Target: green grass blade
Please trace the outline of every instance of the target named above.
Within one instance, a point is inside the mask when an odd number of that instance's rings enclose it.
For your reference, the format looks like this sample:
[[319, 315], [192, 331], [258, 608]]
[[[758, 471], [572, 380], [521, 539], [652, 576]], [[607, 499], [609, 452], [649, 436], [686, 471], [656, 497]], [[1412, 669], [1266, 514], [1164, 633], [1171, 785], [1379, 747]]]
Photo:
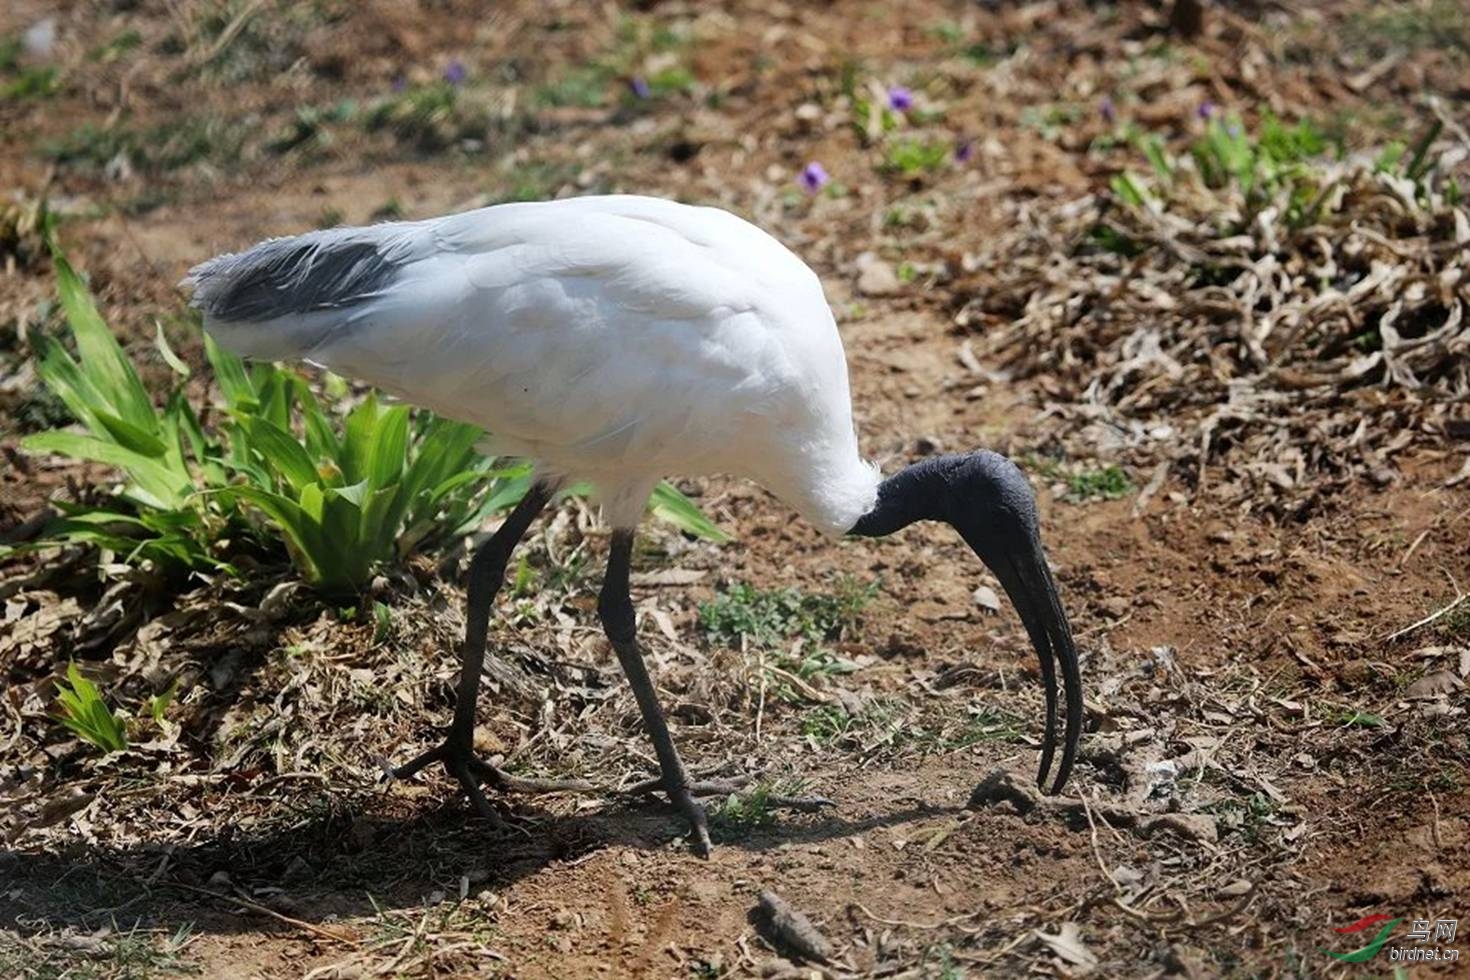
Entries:
[[165, 334], [161, 320], [155, 320], [156, 333], [155, 338], [155, 345], [161, 356], [171, 369], [182, 378], [188, 378], [191, 373], [189, 366], [178, 357], [169, 344]]
[[269, 468], [285, 479], [294, 493], [299, 494], [305, 486], [319, 482], [317, 468], [306, 451], [291, 433], [282, 429], [266, 417], [254, 417], [242, 420], [252, 446]]
[[124, 419], [103, 410], [99, 409], [95, 413], [107, 436], [123, 447], [148, 458], [159, 459], [165, 456], [166, 450], [165, 443], [157, 436], [158, 428], [156, 418], [153, 431], [141, 429]]
[[100, 433], [104, 430], [93, 409], [103, 404], [105, 399], [62, 344], [50, 336], [38, 333], [33, 336], [31, 342], [37, 349], [38, 357], [36, 361], [37, 371], [48, 388], [59, 397], [73, 415], [95, 433]]
[[298, 563], [298, 569], [309, 582], [315, 583], [321, 581], [321, 572], [315, 561], [322, 553], [320, 527], [297, 502], [278, 494], [254, 487], [236, 486], [220, 491], [224, 494], [241, 499], [253, 505], [278, 525], [285, 538], [294, 550], [293, 557]]
[[138, 375], [99, 313], [88, 290], [58, 247], [53, 244], [53, 260], [56, 271], [60, 301], [76, 341], [82, 369], [93, 381], [112, 413], [142, 429], [149, 430], [157, 424], [152, 403]]
[[716, 525], [686, 496], [665, 480], [655, 488], [650, 501], [650, 509], [655, 516], [672, 524], [681, 530], [707, 540], [720, 543], [729, 541], [730, 537]]
[[398, 483], [404, 472], [408, 442], [409, 410], [404, 406], [395, 406], [382, 412], [376, 425], [367, 461], [366, 477], [372, 487], [376, 488]]
[[257, 394], [240, 358], [221, 347], [206, 332], [204, 339], [206, 355], [213, 369], [216, 381], [229, 409], [241, 411], [254, 411], [258, 406]]
[[21, 447], [29, 452], [46, 452], [99, 462], [122, 469], [153, 502], [155, 506], [165, 509], [178, 509], [185, 506], [185, 499], [194, 489], [181, 475], [158, 462], [120, 445], [93, 437], [62, 431], [53, 431], [31, 435], [21, 440]]
[[339, 463], [345, 483], [354, 484], [366, 478], [367, 462], [371, 451], [373, 434], [377, 425], [379, 409], [375, 395], [369, 394], [367, 398], [348, 414], [344, 427]]

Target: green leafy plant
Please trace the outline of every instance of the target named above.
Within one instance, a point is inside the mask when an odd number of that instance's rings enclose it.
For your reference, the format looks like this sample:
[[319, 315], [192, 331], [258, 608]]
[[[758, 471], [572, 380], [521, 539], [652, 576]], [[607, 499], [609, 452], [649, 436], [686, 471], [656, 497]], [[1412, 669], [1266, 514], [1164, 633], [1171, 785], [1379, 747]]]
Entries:
[[731, 585], [714, 599], [700, 606], [699, 619], [706, 634], [712, 641], [738, 647], [742, 637], [755, 644], [772, 647], [787, 639], [799, 637], [814, 642], [839, 640], [854, 629], [862, 611], [879, 591], [880, 585], [876, 580], [862, 585], [849, 577], [838, 580], [836, 591], [830, 594], [811, 594], [792, 588], [765, 590], [743, 583]]
[[60, 722], [83, 740], [107, 752], [122, 751], [129, 746], [124, 722], [109, 709], [96, 685], [82, 675], [74, 662], [67, 667], [67, 682], [57, 681], [57, 690], [60, 713], [57, 717]]
[[[367, 582], [375, 568], [464, 533], [490, 514], [515, 504], [529, 487], [529, 468], [523, 464], [505, 465], [475, 453], [474, 444], [482, 435], [479, 429], [400, 406], [384, 407], [371, 395], [345, 416], [340, 434], [302, 377], [273, 367], [247, 374], [238, 360], [209, 344], [221, 385], [232, 408], [227, 430], [231, 449], [224, 462], [246, 480], [217, 488], [219, 495], [261, 513], [283, 534], [291, 558], [308, 582], [330, 596], [347, 594]], [[291, 423], [299, 416], [305, 437], [298, 441]]]
[[489, 126], [489, 113], [472, 98], [463, 97], [460, 89], [446, 81], [437, 81], [429, 84], [411, 87], [383, 99], [370, 106], [362, 118], [368, 130], [389, 130], [402, 142], [414, 145], [420, 151], [431, 152], [445, 149], [460, 140], [484, 138]]
[[[1252, 131], [1237, 114], [1213, 114], [1206, 120], [1204, 132], [1189, 145], [1187, 151], [1199, 184], [1212, 192], [1234, 187], [1240, 192], [1249, 215], [1281, 200], [1289, 227], [1300, 227], [1315, 218], [1330, 182], [1321, 166], [1331, 151], [1340, 156], [1342, 151], [1314, 122], [1304, 119], [1288, 125], [1267, 110]], [[1159, 134], [1149, 133], [1130, 126], [1126, 137], [1147, 161], [1152, 181], [1126, 170], [1110, 179], [1113, 196], [1131, 208], [1165, 207], [1176, 185], [1185, 179], [1187, 171]]]
[[950, 153], [949, 145], [936, 140], [924, 140], [913, 138], [902, 138], [893, 141], [889, 146], [882, 169], [907, 179], [913, 179], [935, 172], [947, 163]]
[[846, 637], [856, 630], [862, 611], [881, 588], [878, 580], [863, 584], [846, 575], [838, 580], [835, 592], [828, 594], [805, 593], [796, 589], [761, 590], [744, 583], [736, 583], [699, 608], [699, 620], [709, 640], [739, 649], [744, 641], [752, 647], [772, 651], [763, 662], [773, 696], [782, 702], [797, 703], [810, 699], [810, 689], [804, 682], [856, 671], [859, 665], [831, 651], [825, 644]]
[[[60, 301], [77, 351], [75, 359], [61, 341], [43, 334], [35, 336], [38, 375], [87, 432], [56, 430], [28, 436], [20, 444], [26, 451], [51, 453], [108, 464], [123, 472], [127, 480], [108, 503], [97, 505], [55, 504], [63, 516], [47, 530], [48, 540], [92, 544], [119, 554], [129, 563], [152, 561], [161, 568], [228, 569], [228, 564], [212, 553], [207, 543], [228, 521], [228, 514], [192, 496], [197, 482], [222, 486], [226, 479], [221, 458], [205, 435], [198, 418], [180, 392], [174, 392], [161, 412], [156, 410], [137, 373], [98, 312], [86, 288], [62, 254], [53, 255]], [[159, 330], [160, 350], [168, 350]], [[170, 350], [165, 357], [178, 364]]]
[[1204, 135], [1190, 149], [1202, 180], [1207, 187], [1218, 189], [1233, 183], [1240, 188], [1250, 206], [1257, 209], [1283, 192], [1287, 198], [1288, 222], [1294, 228], [1303, 222], [1324, 181], [1312, 161], [1324, 155], [1328, 148], [1326, 137], [1307, 119], [1288, 125], [1266, 112], [1256, 133], [1249, 132], [1238, 116], [1210, 118]]
[[1079, 472], [1067, 477], [1069, 493], [1074, 499], [1083, 500], [1099, 497], [1110, 500], [1124, 497], [1134, 489], [1134, 485], [1124, 470], [1115, 464], [1101, 469]]
[[711, 821], [716, 829], [731, 837], [775, 824], [780, 797], [801, 796], [810, 789], [802, 779], [786, 778], [765, 781], [727, 797], [722, 805], [711, 812]]
[[177, 695], [181, 680], [176, 677], [167, 690], [161, 694], [149, 696], [144, 705], [156, 726], [163, 727], [166, 711]]
[[804, 715], [801, 722], [801, 734], [822, 744], [834, 742], [848, 734], [854, 725], [855, 719], [844, 709], [831, 705], [820, 705]]

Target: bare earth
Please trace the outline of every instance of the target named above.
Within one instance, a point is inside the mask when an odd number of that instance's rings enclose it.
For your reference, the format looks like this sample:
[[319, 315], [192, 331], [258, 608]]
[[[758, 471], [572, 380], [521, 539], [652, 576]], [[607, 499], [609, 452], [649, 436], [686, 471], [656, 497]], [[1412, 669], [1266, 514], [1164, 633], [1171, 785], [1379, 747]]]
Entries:
[[[193, 367], [204, 362], [173, 285], [193, 261], [270, 235], [538, 197], [621, 190], [724, 205], [760, 222], [819, 269], [845, 337], [863, 447], [889, 471], [927, 452], [994, 447], [1024, 462], [1042, 499], [1045, 536], [1082, 650], [1089, 730], [1065, 798], [1032, 790], [1042, 707], [1037, 671], [1017, 618], [971, 595], [992, 582], [948, 529], [916, 527], [889, 541], [828, 543], [757, 488], [724, 479], [681, 484], [735, 540], [715, 547], [650, 521], [636, 568], [640, 626], [679, 743], [695, 771], [793, 784], [836, 803], [816, 814], [711, 800], [717, 849], [708, 863], [690, 855], [681, 822], [657, 800], [605, 793], [505, 798], [505, 832], [474, 819], [442, 773], [387, 786], [374, 758], [404, 759], [434, 742], [450, 716], [463, 591], [430, 557], [382, 585], [393, 619], [384, 632], [299, 595], [285, 611], [259, 608], [290, 568], [170, 590], [53, 553], [0, 564], [0, 976], [317, 976], [1389, 976], [1388, 953], [1356, 967], [1329, 959], [1372, 938], [1331, 931], [1372, 913], [1470, 924], [1470, 756], [1465, 725], [1470, 603], [1401, 634], [1470, 590], [1470, 434], [1459, 366], [1417, 361], [1428, 388], [1337, 381], [1221, 424], [1201, 458], [1201, 422], [1239, 368], [1236, 316], [1177, 313], [1179, 376], [1138, 368], [1107, 387], [1132, 321], [1123, 284], [1106, 297], [1050, 258], [1073, 252], [1068, 208], [1108, 192], [1111, 175], [1148, 166], [1134, 146], [1099, 139], [1123, 117], [1183, 148], [1201, 125], [1200, 105], [1333, 125], [1350, 153], [1414, 138], [1438, 112], [1453, 168], [1470, 98], [1470, 26], [1457, 3], [1216, 4], [1199, 38], [1179, 38], [1155, 4], [776, 3], [503, 3], [18, 3], [0, 15], [6, 37], [54, 15], [59, 90], [0, 101], [0, 173], [17, 213], [44, 196], [65, 217], [59, 234], [150, 381], [169, 377], [151, 342], [158, 317]], [[534, 529], [525, 551], [529, 588], [502, 596], [477, 739], [518, 773], [628, 785], [654, 772], [652, 753], [593, 610], [607, 540], [584, 503], [568, 502]], [[107, 470], [21, 453], [18, 438], [44, 427], [25, 333], [55, 327], [50, 263], [13, 214], [0, 227], [0, 530], [19, 527], [51, 498], [110, 483]], [[852, 628], [825, 646], [851, 670], [790, 679], [806, 650], [713, 642], [698, 609], [739, 582], [824, 596], [878, 583]], [[110, 696], [129, 711], [179, 678], [170, 726], [105, 759], [52, 720], [53, 682], [70, 659], [93, 666]], [[898, 83], [919, 94], [904, 125], [945, 147], [943, 163], [911, 176], [885, 167], [853, 105]], [[808, 916], [832, 946], [829, 962], [800, 964], [749, 917], [766, 888]], [[395, 88], [431, 89], [456, 58], [466, 71], [449, 110], [360, 121]], [[1006, 332], [1040, 289], [1077, 292], [1078, 327]], [[841, 188], [808, 195], [795, 177], [818, 160]], [[1115, 465], [1128, 479], [1115, 493], [1087, 494], [1086, 477]], [[1442, 278], [1444, 310], [1468, 299], [1465, 281]], [[1468, 974], [1441, 962], [1407, 967], [1414, 976]], [[973, 787], [998, 769], [1000, 787], [968, 807]], [[1425, 244], [1441, 268], [1458, 268], [1453, 248]], [[1119, 320], [1085, 319], [1115, 301]]]

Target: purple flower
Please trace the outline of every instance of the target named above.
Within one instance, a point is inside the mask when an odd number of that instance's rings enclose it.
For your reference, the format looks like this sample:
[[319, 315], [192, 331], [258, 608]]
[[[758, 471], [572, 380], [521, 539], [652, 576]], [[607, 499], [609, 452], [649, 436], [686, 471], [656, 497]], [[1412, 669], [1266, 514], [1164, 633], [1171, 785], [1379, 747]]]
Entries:
[[889, 89], [887, 94], [889, 108], [895, 111], [905, 111], [913, 107], [914, 101], [913, 93], [908, 88], [901, 86], [894, 86]]
[[1226, 125], [1226, 130], [1229, 136], [1233, 138], [1239, 138], [1242, 134], [1242, 129], [1239, 123], [1233, 121]]
[[809, 193], [816, 193], [830, 180], [830, 176], [820, 162], [808, 162], [802, 170], [798, 179], [801, 186]]
[[1199, 105], [1196, 111], [1197, 117], [1203, 120], [1208, 120], [1212, 118], [1216, 115], [1217, 109], [1216, 105], [1211, 101], [1207, 99]]
[[400, 73], [391, 81], [391, 90], [396, 93], [405, 91], [408, 84], [406, 77]]
[[1099, 103], [1098, 110], [1101, 117], [1104, 121], [1110, 124], [1116, 122], [1117, 115], [1115, 105], [1110, 97], [1105, 96]]
[[450, 62], [445, 68], [443, 72], [443, 79], [451, 85], [457, 86], [463, 83], [467, 76], [467, 69], [460, 60], [456, 59]]
[[630, 88], [634, 96], [640, 99], [648, 99], [651, 94], [651, 89], [647, 81], [641, 76], [635, 76], [629, 82]]
[[973, 140], [966, 138], [961, 138], [957, 140], [954, 152], [954, 160], [960, 164], [966, 164], [973, 158], [975, 150], [975, 145]]

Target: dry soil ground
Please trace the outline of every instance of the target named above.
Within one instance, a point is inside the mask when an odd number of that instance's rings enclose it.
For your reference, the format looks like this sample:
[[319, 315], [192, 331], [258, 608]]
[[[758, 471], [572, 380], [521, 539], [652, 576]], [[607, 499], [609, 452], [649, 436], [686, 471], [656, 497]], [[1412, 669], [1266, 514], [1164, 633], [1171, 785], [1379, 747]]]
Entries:
[[[1333, 161], [1432, 135], [1438, 189], [1463, 162], [1470, 28], [1457, 2], [1217, 4], [1187, 37], [1154, 4], [968, 3], [320, 3], [12, 0], [0, 16], [4, 38], [52, 19], [56, 40], [5, 56], [0, 174], [8, 190], [0, 313], [0, 527], [15, 539], [50, 498], [110, 485], [109, 471], [20, 451], [21, 436], [65, 421], [30, 371], [28, 334], [57, 329], [51, 268], [28, 221], [40, 199], [63, 217], [60, 235], [151, 383], [169, 380], [151, 341], [159, 317], [186, 361], [204, 364], [174, 285], [192, 261], [275, 234], [529, 198], [624, 190], [722, 204], [759, 221], [818, 268], [840, 319], [864, 447], [889, 470], [926, 452], [993, 446], [1025, 462], [1043, 501], [1046, 538], [1083, 651], [1089, 729], [1067, 798], [1029, 793], [1042, 698], [1015, 615], [972, 596], [988, 579], [945, 529], [916, 528], [882, 543], [827, 543], [759, 489], [723, 479], [685, 485], [734, 540], [717, 548], [649, 524], [635, 598], [676, 736], [695, 769], [802, 784], [837, 804], [824, 813], [772, 813], [760, 793], [714, 804], [718, 850], [708, 863], [689, 854], [680, 823], [656, 801], [603, 794], [505, 799], [506, 831], [474, 819], [442, 776], [382, 786], [373, 759], [426, 747], [449, 715], [462, 591], [427, 558], [383, 589], [387, 624], [363, 624], [304, 595], [260, 611], [285, 563], [237, 580], [159, 584], [74, 553], [19, 557], [1, 568], [0, 973], [9, 976], [629, 976], [1390, 975], [1389, 953], [1356, 966], [1328, 958], [1367, 941], [1332, 930], [1374, 913], [1436, 922], [1470, 913], [1470, 823], [1463, 676], [1470, 668], [1467, 606], [1402, 633], [1470, 589], [1463, 334], [1433, 332], [1468, 301], [1454, 197], [1375, 225], [1369, 191], [1331, 203], [1274, 243], [1269, 215], [1194, 242], [1230, 194], [1125, 218], [1116, 174], [1149, 171], [1143, 133], [1180, 158], [1223, 119], [1259, 134], [1269, 115], [1326, 132]], [[479, 740], [524, 775], [584, 775], [615, 786], [651, 773], [652, 757], [592, 611], [605, 541], [583, 504], [568, 502], [534, 530], [517, 594], [503, 599]], [[143, 718], [145, 698], [180, 682], [164, 726], [138, 724], [131, 750], [104, 758], [53, 721], [54, 681], [71, 658], [88, 667], [117, 707]], [[1249, 331], [1304, 289], [1310, 303], [1336, 283], [1356, 347], [1342, 348], [1308, 315], [1306, 348]], [[766, 887], [809, 916], [833, 947], [829, 962], [797, 965], [748, 916]], [[1433, 287], [1389, 336], [1378, 328], [1414, 284], [1390, 279], [1379, 304], [1350, 257], [1380, 243]], [[734, 584], [797, 590], [767, 640], [710, 629], [718, 614], [763, 614]], [[1378, 353], [1430, 336], [1404, 355], [1424, 386], [1406, 385]], [[1013, 784], [967, 809], [971, 787], [999, 768]], [[811, 635], [811, 610], [841, 606], [843, 629]], [[813, 161], [832, 178], [814, 194], [797, 177]], [[1245, 265], [1201, 260], [1223, 237]], [[884, 114], [894, 86], [912, 91], [913, 107]], [[1252, 274], [1275, 299], [1239, 294]]]

